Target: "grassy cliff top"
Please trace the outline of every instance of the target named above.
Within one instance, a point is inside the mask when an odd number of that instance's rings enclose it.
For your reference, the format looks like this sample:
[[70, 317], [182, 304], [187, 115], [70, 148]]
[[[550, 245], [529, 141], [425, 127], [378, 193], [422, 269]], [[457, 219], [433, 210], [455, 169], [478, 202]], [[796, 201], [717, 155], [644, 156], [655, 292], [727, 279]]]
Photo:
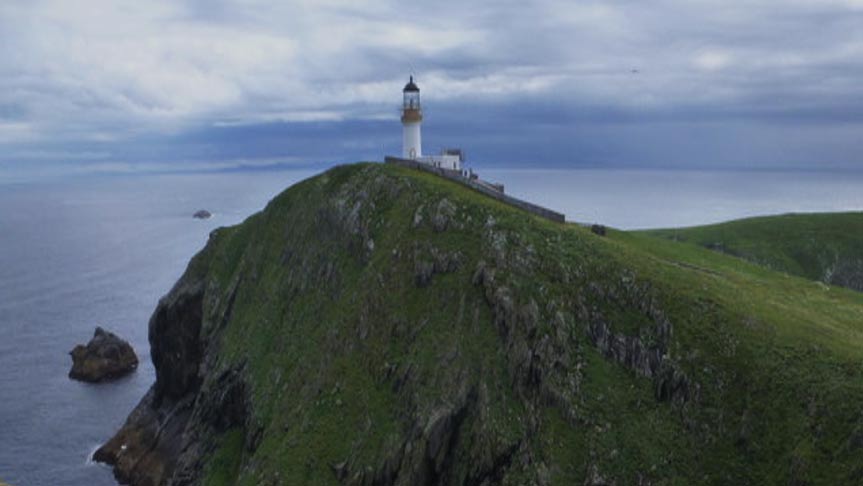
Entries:
[[712, 225], [678, 229], [653, 230], [644, 233], [663, 238], [690, 243], [739, 257], [779, 271], [827, 283], [863, 290], [863, 213], [859, 212], [842, 213], [794, 214], [753, 218]]
[[[182, 464], [201, 464], [204, 484], [847, 484], [863, 477], [863, 368], [863, 294], [782, 273], [694, 245], [643, 234], [612, 231], [603, 238], [578, 225], [553, 223], [502, 204], [455, 183], [424, 173], [378, 163], [338, 167], [291, 187], [241, 225], [217, 230], [153, 318], [163, 328], [189, 325], [174, 302], [200, 302], [200, 385], [186, 388], [193, 406], [184, 437], [208, 437], [182, 450], [202, 455]], [[237, 404], [235, 418], [207, 421], [218, 404]], [[158, 380], [173, 384], [170, 368], [156, 363]]]

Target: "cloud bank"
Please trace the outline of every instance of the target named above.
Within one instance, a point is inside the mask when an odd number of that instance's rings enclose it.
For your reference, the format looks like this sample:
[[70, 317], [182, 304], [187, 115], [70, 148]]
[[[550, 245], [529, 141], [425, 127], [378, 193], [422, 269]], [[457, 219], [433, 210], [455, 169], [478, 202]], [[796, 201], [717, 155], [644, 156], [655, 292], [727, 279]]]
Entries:
[[572, 2], [567, 0], [398, 2], [394, 1], [299, 0], [284, 2], [256, 0], [111, 0], [7, 0], [0, 4], [0, 171], [45, 172], [117, 166], [202, 168], [252, 160], [304, 163], [356, 160], [398, 151], [397, 106], [406, 74], [416, 72], [427, 108], [426, 141], [432, 145], [462, 144], [478, 165], [734, 167], [857, 167], [860, 163], [863, 103], [859, 85], [863, 72], [863, 0], [667, 1]]

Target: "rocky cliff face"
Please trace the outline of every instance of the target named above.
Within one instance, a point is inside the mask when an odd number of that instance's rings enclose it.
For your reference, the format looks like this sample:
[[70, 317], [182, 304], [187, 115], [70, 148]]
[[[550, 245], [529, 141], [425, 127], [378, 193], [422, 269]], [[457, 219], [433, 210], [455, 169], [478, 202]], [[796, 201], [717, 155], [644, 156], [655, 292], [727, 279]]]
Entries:
[[[742, 338], [733, 322], [744, 318], [707, 300], [681, 301], [668, 284], [639, 267], [642, 256], [585, 230], [540, 221], [445, 181], [393, 167], [360, 165], [338, 168], [288, 190], [239, 227], [218, 229], [169, 294], [160, 302], [149, 324], [151, 352], [158, 379], [120, 431], [96, 452], [96, 459], [113, 465], [119, 480], [135, 485], [268, 484], [436, 485], [451, 484], [580, 484], [753, 483], [775, 477], [784, 482], [818, 476], [820, 455], [799, 452], [795, 443], [783, 443], [785, 419], [803, 421], [789, 435], [821, 424], [823, 437], [843, 441], [823, 431], [827, 420], [860, 421], [851, 411], [828, 417], [791, 402], [781, 412], [756, 419], [764, 402], [788, 393], [789, 387], [765, 385], [762, 364]], [[832, 453], [836, 464], [853, 464], [852, 450]], [[815, 401], [826, 404], [826, 390]]]
[[156, 382], [132, 413], [121, 431], [95, 453], [94, 460], [114, 464], [116, 477], [123, 483], [146, 485], [164, 484], [174, 472], [184, 446], [181, 438], [189, 423], [194, 401], [200, 391], [201, 367], [204, 343], [200, 336], [203, 290], [201, 283], [187, 274], [159, 304], [149, 324], [149, 336], [152, 357], [157, 377]]

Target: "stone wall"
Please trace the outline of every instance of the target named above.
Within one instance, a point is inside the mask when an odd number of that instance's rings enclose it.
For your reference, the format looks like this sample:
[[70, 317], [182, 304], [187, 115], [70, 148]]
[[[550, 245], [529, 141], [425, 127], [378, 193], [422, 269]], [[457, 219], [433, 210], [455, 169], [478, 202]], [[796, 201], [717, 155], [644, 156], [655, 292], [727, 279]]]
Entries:
[[513, 206], [558, 223], [565, 223], [565, 216], [561, 213], [522, 200], [505, 194], [492, 188], [490, 184], [483, 181], [476, 181], [463, 176], [461, 172], [433, 167], [416, 161], [387, 156], [384, 161], [387, 163], [415, 169], [431, 173], [467, 186], [490, 197], [507, 204]]

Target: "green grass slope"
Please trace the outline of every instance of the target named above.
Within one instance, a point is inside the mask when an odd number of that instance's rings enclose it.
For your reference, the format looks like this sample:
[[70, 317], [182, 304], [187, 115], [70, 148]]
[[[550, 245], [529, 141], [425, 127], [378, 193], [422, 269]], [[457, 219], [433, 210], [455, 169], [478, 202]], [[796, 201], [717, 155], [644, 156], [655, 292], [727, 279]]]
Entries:
[[845, 213], [793, 214], [746, 219], [713, 225], [688, 228], [645, 231], [651, 235], [695, 244], [740, 257], [776, 270], [827, 283], [863, 290], [863, 213]]
[[544, 485], [853, 484], [863, 479], [863, 295], [770, 270], [727, 255], [641, 233], [610, 232], [604, 239], [578, 226], [550, 223], [432, 175], [380, 164], [341, 166], [290, 188], [241, 225], [216, 231], [182, 278], [203, 289], [204, 377], [190, 417], [206, 416], [199, 409], [224, 389], [224, 377], [236, 371], [247, 393], [246, 415], [199, 448], [203, 484], [540, 484]]

